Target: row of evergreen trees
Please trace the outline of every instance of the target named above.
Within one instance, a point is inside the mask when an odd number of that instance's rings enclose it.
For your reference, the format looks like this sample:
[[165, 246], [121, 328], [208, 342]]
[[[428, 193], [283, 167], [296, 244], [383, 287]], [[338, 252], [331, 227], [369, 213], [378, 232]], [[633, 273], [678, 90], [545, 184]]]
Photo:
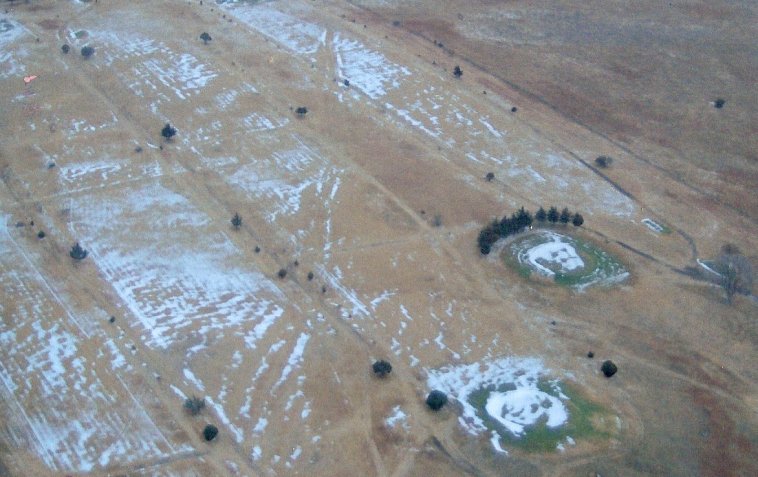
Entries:
[[560, 213], [554, 205], [547, 211], [542, 207], [533, 215], [522, 207], [516, 212], [512, 213], [510, 217], [504, 216], [501, 220], [495, 219], [481, 230], [478, 237], [478, 245], [482, 254], [486, 255], [490, 253], [491, 247], [498, 239], [507, 237], [521, 232], [532, 225], [535, 220], [540, 223], [549, 222], [554, 224], [559, 222], [565, 225], [572, 221], [574, 226], [581, 226], [584, 220], [581, 214], [577, 213], [572, 215], [568, 208], [564, 208]]

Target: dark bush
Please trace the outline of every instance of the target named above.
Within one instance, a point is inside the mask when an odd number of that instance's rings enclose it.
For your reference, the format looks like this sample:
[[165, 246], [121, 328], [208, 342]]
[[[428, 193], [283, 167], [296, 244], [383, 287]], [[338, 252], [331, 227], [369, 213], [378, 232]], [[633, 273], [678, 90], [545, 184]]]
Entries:
[[463, 74], [461, 68], [457, 65], [454, 67], [453, 74], [456, 78], [460, 78]]
[[494, 181], [495, 176], [493, 172], [488, 172], [485, 177], [485, 179], [489, 182], [491, 182], [493, 179]]
[[254, 251], [256, 254], [260, 252], [261, 250], [262, 249], [258, 246], [256, 246], [254, 250]]
[[161, 129], [161, 134], [165, 139], [169, 140], [174, 136], [176, 135], [176, 129], [171, 126], [170, 123], [166, 123], [162, 130]]
[[212, 40], [212, 39], [211, 35], [206, 32], [204, 32], [200, 35], [200, 39], [207, 45], [208, 42]]
[[722, 109], [725, 104], [725, 100], [721, 98], [719, 98], [714, 101], [714, 107], [718, 109]]
[[594, 353], [593, 351], [589, 351], [587, 354], [587, 357], [590, 358], [594, 358]]
[[511, 109], [511, 112], [514, 113], [518, 111], [518, 108], [515, 106], [514, 105]]
[[205, 401], [203, 398], [199, 398], [193, 395], [193, 396], [186, 399], [184, 403], [184, 407], [192, 416], [197, 415], [204, 409], [205, 405]]
[[583, 216], [581, 214], [577, 213], [575, 214], [574, 214], [572, 222], [574, 226], [578, 227], [582, 225], [584, 222]]
[[65, 44], [61, 46], [61, 49], [62, 53], [67, 54], [68, 54], [70, 50], [70, 46], [67, 44]]
[[602, 155], [595, 159], [595, 163], [598, 167], [602, 168], [606, 168], [610, 166], [612, 164], [613, 160], [611, 157]]
[[242, 224], [242, 220], [239, 214], [235, 213], [231, 220], [231, 223], [235, 229], [239, 229]]
[[571, 219], [571, 215], [568, 208], [564, 208], [561, 213], [559, 219], [559, 221], [563, 224], [568, 224], [568, 223]]
[[606, 377], [609, 378], [616, 374], [618, 370], [617, 366], [610, 360], [607, 360], [603, 362], [601, 366], [601, 370]]
[[392, 369], [391, 365], [388, 361], [380, 360], [375, 362], [372, 366], [373, 371], [378, 377], [382, 378], [391, 373]]
[[88, 253], [88, 251], [82, 248], [78, 242], [72, 247], [72, 248], [70, 252], [71, 259], [72, 258], [76, 260], [81, 260], [87, 257]]
[[37, 235], [37, 236], [39, 239], [43, 239], [46, 235], [44, 231], [40, 230]]
[[218, 428], [211, 424], [207, 424], [209, 425], [206, 425], [203, 431], [203, 436], [206, 441], [210, 441], [214, 439], [218, 434]]
[[308, 281], [312, 281], [314, 277], [314, 273], [311, 271], [309, 271], [307, 277]]
[[344, 79], [343, 82], [344, 86], [349, 87], [350, 85], [350, 81], [348, 79]]
[[284, 279], [285, 278], [287, 274], [287, 270], [285, 268], [281, 268], [278, 272], [278, 274], [277, 274], [280, 279]]
[[303, 117], [308, 113], [308, 109], [306, 107], [302, 106], [299, 106], [301, 107], [296, 108], [295, 112], [299, 117]]
[[84, 46], [81, 50], [81, 55], [86, 59], [90, 58], [93, 54], [94, 54], [95, 50], [93, 47], [89, 46]]
[[445, 393], [441, 391], [437, 390], [432, 390], [429, 394], [426, 400], [426, 404], [433, 410], [436, 411], [440, 409], [447, 403], [448, 399]]

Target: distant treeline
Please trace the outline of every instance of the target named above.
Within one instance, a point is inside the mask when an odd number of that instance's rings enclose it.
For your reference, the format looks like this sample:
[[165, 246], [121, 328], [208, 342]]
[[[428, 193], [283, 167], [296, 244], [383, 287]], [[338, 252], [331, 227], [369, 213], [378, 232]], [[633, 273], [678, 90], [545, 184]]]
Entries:
[[565, 225], [571, 222], [577, 227], [582, 225], [584, 221], [582, 216], [578, 212], [572, 215], [566, 207], [559, 213], [557, 207], [553, 206], [547, 211], [542, 207], [533, 215], [522, 207], [516, 212], [512, 213], [510, 217], [504, 216], [501, 220], [495, 219], [481, 230], [478, 236], [478, 245], [482, 254], [487, 255], [491, 250], [491, 246], [498, 240], [522, 232], [533, 224], [534, 220], [540, 223], [549, 222], [554, 224], [559, 222]]

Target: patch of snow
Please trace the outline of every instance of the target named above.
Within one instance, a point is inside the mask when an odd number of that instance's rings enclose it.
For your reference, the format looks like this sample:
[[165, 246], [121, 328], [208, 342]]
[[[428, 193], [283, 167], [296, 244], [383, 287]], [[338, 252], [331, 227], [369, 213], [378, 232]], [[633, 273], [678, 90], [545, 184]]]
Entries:
[[392, 413], [385, 419], [385, 423], [387, 427], [394, 428], [398, 426], [407, 431], [411, 428], [410, 427], [407, 420], [408, 416], [404, 413], [399, 405], [393, 406]]
[[262, 450], [260, 446], [257, 445], [253, 447], [251, 454], [253, 461], [257, 461], [261, 459], [262, 455]]
[[558, 234], [544, 233], [550, 238], [550, 242], [541, 243], [527, 250], [523, 254], [519, 254], [519, 261], [523, 260], [546, 276], [554, 276], [555, 272], [543, 265], [543, 263], [559, 265], [561, 270], [565, 272], [580, 269], [584, 267], [584, 262], [571, 244], [564, 241], [562, 236]]
[[273, 394], [278, 387], [285, 382], [290, 373], [295, 369], [300, 366], [303, 360], [303, 356], [306, 345], [310, 337], [311, 336], [303, 331], [299, 336], [297, 341], [288, 359], [287, 363], [283, 369], [279, 379], [273, 386], [270, 392]]
[[556, 427], [565, 423], [568, 418], [568, 412], [561, 400], [533, 387], [527, 387], [504, 392], [491, 392], [488, 397], [485, 408], [489, 415], [516, 436], [522, 435], [526, 427], [534, 424], [539, 420], [546, 416], [546, 427]]
[[411, 74], [407, 68], [393, 63], [380, 53], [367, 48], [360, 42], [343, 38], [336, 32], [333, 39], [333, 46], [336, 58], [339, 78], [350, 80], [350, 84], [372, 99], [377, 99], [385, 95], [388, 89], [395, 89], [400, 87], [400, 82], [402, 78]]
[[325, 42], [326, 31], [318, 25], [304, 21], [275, 9], [268, 5], [254, 5], [243, 3], [226, 4], [222, 7], [238, 20], [293, 52], [300, 55], [314, 55]]

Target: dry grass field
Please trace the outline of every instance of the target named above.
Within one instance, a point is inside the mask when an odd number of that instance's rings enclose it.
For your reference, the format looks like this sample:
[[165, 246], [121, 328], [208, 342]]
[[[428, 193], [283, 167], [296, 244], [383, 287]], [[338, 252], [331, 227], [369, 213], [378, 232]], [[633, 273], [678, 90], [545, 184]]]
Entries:
[[[733, 242], [758, 270], [757, 7], [749, 1], [607, 2], [456, 0], [203, 0], [15, 0], [0, 3], [0, 470], [2, 476], [251, 476], [300, 475], [353, 476], [758, 475], [758, 299], [739, 293], [730, 305], [703, 265]], [[584, 226], [552, 226], [587, 249], [581, 253], [554, 240], [535, 267], [551, 257], [573, 267], [597, 247], [624, 267], [623, 281], [606, 286], [564, 287], [519, 267], [502, 242], [486, 257], [476, 247], [478, 231], [496, 217], [553, 205], [583, 214]], [[447, 392], [449, 404], [433, 413], [424, 402], [432, 388]], [[195, 417], [183, 408], [188, 396], [205, 398], [205, 408]], [[392, 373], [381, 380], [370, 367], [379, 358], [392, 362]], [[599, 365], [609, 358], [619, 366], [616, 376], [604, 378]], [[219, 436], [207, 443], [201, 434], [207, 423], [219, 427]], [[89, 254], [81, 261], [68, 256], [77, 241]], [[594, 164], [600, 154], [614, 158], [608, 169]], [[160, 137], [166, 122], [177, 129], [173, 139]], [[235, 212], [243, 219], [239, 229], [229, 223]]]

